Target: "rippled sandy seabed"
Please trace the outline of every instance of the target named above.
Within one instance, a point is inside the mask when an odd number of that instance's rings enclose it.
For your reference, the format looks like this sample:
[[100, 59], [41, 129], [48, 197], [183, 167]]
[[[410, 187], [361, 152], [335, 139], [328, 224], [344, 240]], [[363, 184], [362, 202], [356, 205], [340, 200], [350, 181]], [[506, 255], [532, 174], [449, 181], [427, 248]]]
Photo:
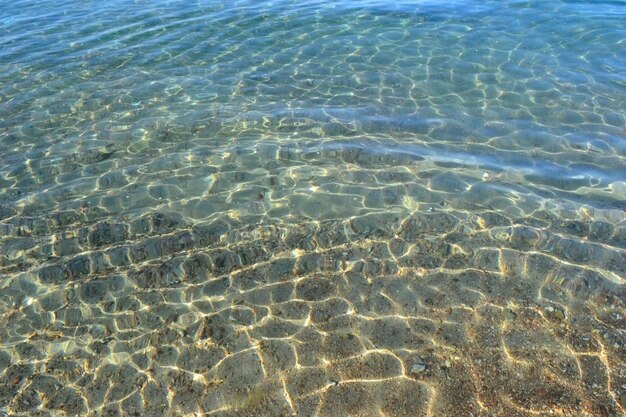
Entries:
[[0, 14], [0, 415], [23, 416], [562, 416], [623, 416], [626, 412], [626, 2], [543, 1], [363, 2], [150, 2], [4, 1]]

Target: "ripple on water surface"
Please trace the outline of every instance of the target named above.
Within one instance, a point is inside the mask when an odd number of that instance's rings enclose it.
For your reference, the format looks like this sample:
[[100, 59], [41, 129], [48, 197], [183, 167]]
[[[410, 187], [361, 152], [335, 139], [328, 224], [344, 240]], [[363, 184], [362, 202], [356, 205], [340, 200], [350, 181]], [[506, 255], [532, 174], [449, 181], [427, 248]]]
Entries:
[[625, 2], [502, 1], [300, 2], [78, 2], [61, 0], [47, 3], [20, 1], [0, 6], [0, 292], [0, 415], [426, 416], [619, 416], [626, 408], [626, 215], [626, 93]]

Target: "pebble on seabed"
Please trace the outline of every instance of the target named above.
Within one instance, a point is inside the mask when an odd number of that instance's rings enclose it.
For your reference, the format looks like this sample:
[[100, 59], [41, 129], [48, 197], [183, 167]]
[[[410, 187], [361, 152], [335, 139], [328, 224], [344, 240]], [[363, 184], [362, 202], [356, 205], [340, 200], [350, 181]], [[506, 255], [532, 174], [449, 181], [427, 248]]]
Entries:
[[418, 374], [425, 371], [427, 368], [427, 366], [419, 361], [412, 366], [411, 371], [412, 374]]

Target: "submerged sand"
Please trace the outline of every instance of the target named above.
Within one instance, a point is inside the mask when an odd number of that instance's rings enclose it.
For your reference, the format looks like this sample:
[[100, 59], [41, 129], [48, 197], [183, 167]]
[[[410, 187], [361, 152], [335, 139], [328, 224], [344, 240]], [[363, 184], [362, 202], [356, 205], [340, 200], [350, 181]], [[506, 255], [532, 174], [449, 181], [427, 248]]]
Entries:
[[[27, 416], [77, 415], [162, 416], [184, 415], [245, 416], [624, 416], [626, 389], [624, 251], [625, 221], [619, 212], [581, 211], [564, 218], [542, 208], [515, 220], [495, 210], [464, 211], [447, 202], [415, 210], [397, 209], [352, 216], [344, 220], [309, 220], [293, 216], [280, 223], [247, 224], [247, 220], [226, 217], [210, 222], [191, 222], [176, 213], [161, 211], [125, 221], [120, 217], [83, 226], [90, 212], [54, 213], [45, 221], [21, 219], [20, 236], [55, 235], [49, 247], [33, 246], [20, 263], [5, 260], [0, 321], [0, 402], [4, 415]], [[53, 253], [47, 262], [36, 262], [36, 253]]]
[[433, 417], [614, 417], [626, 415], [626, 125], [624, 2], [379, 1], [291, 2], [2, 2], [0, 63], [0, 416]]

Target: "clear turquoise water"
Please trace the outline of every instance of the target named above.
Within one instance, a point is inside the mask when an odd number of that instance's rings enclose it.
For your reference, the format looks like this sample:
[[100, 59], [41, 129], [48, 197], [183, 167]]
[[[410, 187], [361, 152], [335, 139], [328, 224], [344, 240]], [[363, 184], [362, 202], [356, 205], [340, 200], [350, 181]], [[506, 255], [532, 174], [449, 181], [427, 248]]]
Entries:
[[2, 2], [0, 10], [0, 415], [207, 415], [530, 416], [552, 411], [564, 415], [623, 415], [626, 405], [625, 322], [626, 275], [626, 3], [622, 1], [412, 1], [136, 2], [117, 1]]

